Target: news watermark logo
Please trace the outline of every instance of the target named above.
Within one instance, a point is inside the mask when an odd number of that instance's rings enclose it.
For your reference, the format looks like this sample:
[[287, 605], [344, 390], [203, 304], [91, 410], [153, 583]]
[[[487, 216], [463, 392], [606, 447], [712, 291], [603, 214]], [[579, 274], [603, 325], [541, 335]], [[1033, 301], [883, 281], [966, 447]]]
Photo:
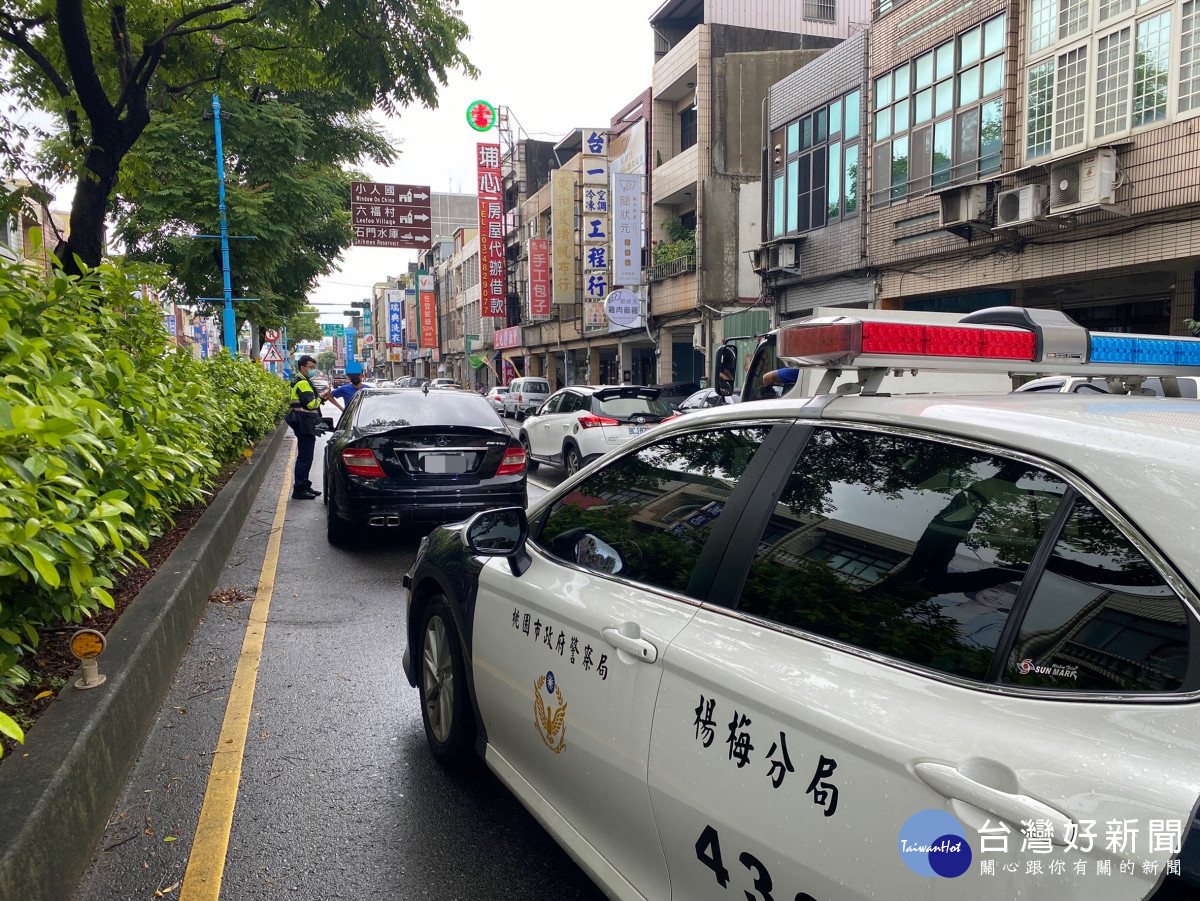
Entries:
[[908, 868], [919, 875], [937, 878], [955, 878], [966, 872], [972, 864], [972, 851], [962, 826], [954, 816], [941, 810], [929, 809], [919, 812], [908, 818], [900, 829], [898, 841], [898, 849], [901, 859]]

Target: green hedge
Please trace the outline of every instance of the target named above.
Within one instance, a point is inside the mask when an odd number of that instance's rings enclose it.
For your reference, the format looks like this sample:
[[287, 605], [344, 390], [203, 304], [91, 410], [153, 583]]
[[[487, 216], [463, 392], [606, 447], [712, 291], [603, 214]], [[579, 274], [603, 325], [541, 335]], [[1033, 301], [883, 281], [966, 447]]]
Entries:
[[[170, 514], [202, 499], [222, 464], [236, 458], [278, 423], [287, 410], [289, 386], [257, 365], [222, 354], [204, 363], [168, 345], [160, 306], [140, 298], [138, 273], [105, 266], [80, 278], [53, 276], [0, 260], [0, 702], [12, 704], [12, 692], [29, 678], [20, 660], [37, 646], [39, 625], [83, 622], [102, 605], [111, 606], [113, 578], [141, 557], [136, 553], [170, 522]], [[17, 724], [0, 712], [0, 731], [13, 736]]]

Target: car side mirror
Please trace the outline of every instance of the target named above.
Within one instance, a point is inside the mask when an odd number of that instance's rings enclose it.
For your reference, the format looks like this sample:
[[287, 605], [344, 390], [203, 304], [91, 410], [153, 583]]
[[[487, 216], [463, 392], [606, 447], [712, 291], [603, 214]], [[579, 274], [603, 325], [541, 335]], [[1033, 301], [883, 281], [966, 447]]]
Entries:
[[731, 345], [722, 345], [717, 351], [715, 357], [716, 370], [715, 389], [721, 397], [731, 396], [734, 392], [735, 374], [737, 370], [737, 349]]
[[335, 427], [332, 417], [321, 417], [316, 427], [316, 434], [325, 434], [334, 431]]
[[525, 548], [528, 535], [528, 523], [524, 509], [518, 506], [485, 511], [476, 515], [467, 521], [461, 534], [463, 543], [471, 553], [480, 556], [508, 557], [513, 576], [521, 576], [532, 562]]

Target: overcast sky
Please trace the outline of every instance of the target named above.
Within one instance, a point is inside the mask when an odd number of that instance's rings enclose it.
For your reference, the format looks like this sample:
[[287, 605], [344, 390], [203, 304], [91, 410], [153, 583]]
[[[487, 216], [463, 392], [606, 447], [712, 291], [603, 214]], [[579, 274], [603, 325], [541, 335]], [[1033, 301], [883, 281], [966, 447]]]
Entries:
[[[464, 50], [481, 75], [474, 81], [455, 73], [440, 93], [438, 109], [415, 108], [383, 123], [401, 151], [393, 167], [368, 167], [374, 180], [407, 184], [428, 184], [436, 192], [474, 193], [474, 145], [481, 140], [498, 140], [494, 131], [482, 135], [468, 127], [466, 107], [477, 98], [508, 109], [530, 138], [556, 141], [575, 128], [602, 126], [651, 84], [654, 45], [648, 19], [663, 0], [610, 0], [581, 3], [574, 0], [461, 0], [461, 8], [471, 36]], [[343, 321], [344, 303], [368, 297], [372, 283], [406, 271], [408, 263], [417, 260], [417, 251], [352, 247], [343, 258], [340, 271], [329, 276], [309, 298], [329, 321]]]

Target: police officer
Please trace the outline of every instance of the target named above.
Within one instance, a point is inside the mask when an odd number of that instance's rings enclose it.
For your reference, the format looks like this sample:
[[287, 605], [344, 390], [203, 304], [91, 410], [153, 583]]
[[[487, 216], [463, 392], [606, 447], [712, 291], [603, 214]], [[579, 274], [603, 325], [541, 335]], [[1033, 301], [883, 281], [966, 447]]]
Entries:
[[330, 398], [328, 389], [322, 396], [317, 394], [309, 379], [317, 367], [315, 359], [308, 355], [302, 355], [297, 363], [298, 376], [292, 383], [290, 410], [287, 420], [297, 438], [298, 450], [294, 471], [293, 499], [312, 499], [321, 495], [314, 490], [308, 476], [313, 459], [318, 423], [320, 419], [321, 401]]

